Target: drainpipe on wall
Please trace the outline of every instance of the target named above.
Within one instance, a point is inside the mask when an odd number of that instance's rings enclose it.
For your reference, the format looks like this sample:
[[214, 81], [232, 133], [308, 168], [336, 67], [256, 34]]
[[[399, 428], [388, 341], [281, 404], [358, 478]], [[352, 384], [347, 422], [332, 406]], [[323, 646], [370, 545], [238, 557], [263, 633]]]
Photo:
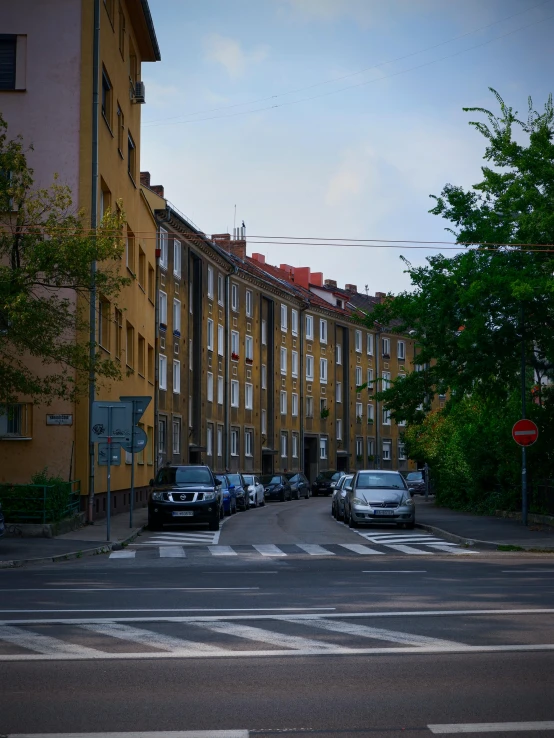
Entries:
[[[379, 402], [376, 397], [375, 404], [375, 436], [376, 440], [375, 457], [376, 468], [381, 469], [380, 439], [379, 429], [380, 415], [380, 409]], [[379, 360], [381, 344], [380, 343], [380, 339], [381, 327], [376, 327], [376, 344], [375, 348], [376, 370], [376, 378], [375, 376], [377, 391], [378, 393], [382, 388], [379, 382]]]
[[299, 352], [300, 356], [299, 365], [299, 372], [300, 394], [299, 403], [300, 425], [299, 452], [301, 455], [301, 471], [306, 474], [304, 467], [305, 458], [304, 445], [305, 423], [304, 392], [304, 384], [305, 380], [304, 371], [304, 352], [305, 326], [304, 313], [310, 306], [307, 301], [299, 310], [299, 327], [300, 331]]
[[[98, 225], [99, 154], [99, 82], [100, 60], [100, 0], [94, 0], [93, 66], [92, 122], [91, 213], [91, 230], [94, 232]], [[90, 285], [89, 339], [90, 346], [89, 353], [90, 362], [89, 377], [89, 410], [87, 436], [89, 448], [89, 479], [88, 502], [88, 523], [93, 524], [93, 515], [95, 488], [95, 445], [92, 440], [90, 426], [93, 404], [95, 400], [96, 324], [96, 287], [95, 283], [97, 266], [96, 261], [91, 262], [90, 276], [91, 280]]]
[[[154, 297], [155, 311], [155, 375], [154, 398], [154, 435], [153, 442], [154, 476], [156, 476], [158, 469], [158, 448], [159, 420], [159, 290], [160, 270], [159, 265], [161, 253], [159, 222], [156, 229], [156, 234], [157, 242], [155, 252], [155, 293]], [[160, 222], [167, 223], [170, 219], [170, 212], [168, 207], [165, 211], [156, 211], [156, 219]]]
[[226, 350], [225, 365], [224, 406], [224, 425], [225, 431], [224, 435], [225, 461], [225, 469], [230, 469], [230, 392], [231, 352], [230, 307], [230, 280], [231, 276], [238, 273], [238, 267], [234, 265], [232, 271], [225, 276], [225, 302], [226, 300], [225, 313], [226, 316], [225, 325], [226, 334], [225, 339]]

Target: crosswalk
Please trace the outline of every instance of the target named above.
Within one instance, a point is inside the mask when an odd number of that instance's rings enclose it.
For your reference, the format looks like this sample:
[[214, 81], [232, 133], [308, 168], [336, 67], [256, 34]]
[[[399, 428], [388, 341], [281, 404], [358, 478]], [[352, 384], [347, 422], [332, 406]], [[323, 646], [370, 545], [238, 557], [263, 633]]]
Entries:
[[317, 544], [300, 542], [292, 544], [259, 544], [221, 545], [214, 541], [214, 534], [200, 533], [183, 534], [170, 532], [154, 536], [143, 542], [134, 543], [122, 551], [112, 551], [109, 558], [113, 560], [143, 558], [175, 558], [182, 559], [200, 557], [259, 557], [263, 559], [293, 557], [304, 557], [373, 556], [399, 554], [414, 556], [445, 554], [454, 555], [473, 555], [477, 552], [446, 541], [427, 533], [398, 533], [365, 531], [357, 530], [356, 533], [365, 539], [365, 543], [349, 543]]

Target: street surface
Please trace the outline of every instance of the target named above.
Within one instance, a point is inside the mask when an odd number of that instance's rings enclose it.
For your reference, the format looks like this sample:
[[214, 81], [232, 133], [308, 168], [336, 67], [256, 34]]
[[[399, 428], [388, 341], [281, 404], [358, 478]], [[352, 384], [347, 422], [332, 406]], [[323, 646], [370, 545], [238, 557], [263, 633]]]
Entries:
[[118, 732], [145, 738], [239, 738], [280, 734], [353, 737], [463, 735], [521, 736], [554, 735], [554, 555], [470, 551], [423, 532], [382, 527], [356, 531], [332, 520], [329, 497], [272, 504], [227, 518], [219, 533], [184, 528], [144, 534], [122, 551], [55, 564], [0, 571], [0, 735], [95, 734], [107, 738]]

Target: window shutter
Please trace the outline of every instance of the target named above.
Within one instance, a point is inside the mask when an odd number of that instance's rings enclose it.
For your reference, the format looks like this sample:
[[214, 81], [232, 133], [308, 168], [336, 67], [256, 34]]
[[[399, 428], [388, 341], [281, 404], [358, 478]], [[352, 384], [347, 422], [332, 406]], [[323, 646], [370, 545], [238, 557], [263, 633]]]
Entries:
[[0, 34], [0, 90], [15, 90], [16, 61], [16, 36], [12, 35]]

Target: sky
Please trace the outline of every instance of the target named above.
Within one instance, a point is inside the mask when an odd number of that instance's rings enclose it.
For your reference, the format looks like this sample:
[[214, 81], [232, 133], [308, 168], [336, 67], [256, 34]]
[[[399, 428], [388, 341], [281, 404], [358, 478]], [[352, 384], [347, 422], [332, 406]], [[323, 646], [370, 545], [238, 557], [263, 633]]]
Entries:
[[[554, 0], [294, 0], [148, 0], [163, 61], [142, 66], [147, 103], [143, 108], [141, 170], [150, 171], [152, 184], [163, 184], [166, 197], [205, 234], [232, 232], [234, 224], [246, 223], [247, 253], [262, 252], [269, 263], [308, 266], [341, 285], [352, 283], [368, 293], [410, 290], [410, 280], [400, 256], [419, 266], [434, 252], [428, 248], [327, 247], [322, 239], [453, 241], [446, 221], [427, 212], [447, 182], [468, 188], [480, 179], [486, 140], [467, 123], [480, 117], [463, 111], [463, 107], [499, 108], [488, 88], [494, 87], [508, 104], [525, 116], [529, 94], [540, 111], [554, 87], [552, 40], [554, 29]], [[266, 243], [284, 237], [313, 239], [313, 246]]]

